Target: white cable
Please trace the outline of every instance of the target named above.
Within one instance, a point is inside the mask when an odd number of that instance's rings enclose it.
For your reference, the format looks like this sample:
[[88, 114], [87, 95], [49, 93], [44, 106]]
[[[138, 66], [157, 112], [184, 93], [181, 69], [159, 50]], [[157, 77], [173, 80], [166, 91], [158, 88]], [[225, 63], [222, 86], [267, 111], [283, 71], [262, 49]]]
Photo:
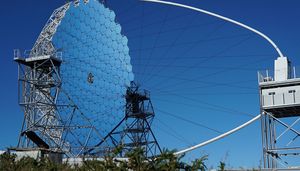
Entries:
[[218, 140], [230, 135], [231, 134], [249, 125], [257, 120], [262, 116], [260, 114], [258, 115], [249, 121], [229, 131], [216, 137], [201, 143], [196, 145], [182, 150], [174, 153], [175, 155], [179, 155], [196, 149], [202, 147]]
[[159, 0], [142, 0], [140, 1], [151, 2], [165, 4], [189, 9], [203, 13], [210, 15], [229, 22], [240, 26], [257, 34], [267, 40], [275, 49], [279, 55], [280, 57], [284, 57], [281, 51], [273, 41], [267, 36], [261, 32], [249, 26], [242, 23], [226, 17], [222, 16], [218, 14], [201, 9], [194, 7], [178, 3], [165, 1]]

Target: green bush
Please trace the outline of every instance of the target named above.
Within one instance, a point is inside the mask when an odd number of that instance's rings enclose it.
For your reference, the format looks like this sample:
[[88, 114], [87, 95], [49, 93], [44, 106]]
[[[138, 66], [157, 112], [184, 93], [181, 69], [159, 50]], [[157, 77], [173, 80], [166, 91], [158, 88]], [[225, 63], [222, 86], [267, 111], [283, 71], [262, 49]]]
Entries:
[[9, 154], [5, 153], [0, 156], [0, 171], [91, 171], [125, 171], [129, 170], [138, 171], [177, 171], [181, 170], [194, 171], [198, 170], [202, 171], [206, 170], [205, 160], [207, 160], [207, 156], [204, 156], [191, 162], [191, 164], [188, 164], [181, 161], [183, 156], [175, 156], [174, 151], [164, 150], [161, 155], [151, 158], [146, 158], [142, 149], [137, 148], [131, 151], [126, 154], [127, 160], [125, 161], [116, 159], [117, 152], [103, 158], [103, 160], [85, 160], [80, 166], [76, 165], [71, 166], [71, 165], [65, 163], [61, 164], [54, 163], [47, 159], [43, 159], [37, 160], [29, 157], [25, 157], [19, 160], [16, 160], [16, 155]]

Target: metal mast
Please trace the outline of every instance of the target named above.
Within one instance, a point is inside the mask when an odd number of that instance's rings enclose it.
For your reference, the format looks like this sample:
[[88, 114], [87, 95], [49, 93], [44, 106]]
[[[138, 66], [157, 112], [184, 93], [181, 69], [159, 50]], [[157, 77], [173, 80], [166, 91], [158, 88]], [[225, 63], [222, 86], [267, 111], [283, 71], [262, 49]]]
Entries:
[[[118, 155], [120, 157], [124, 157], [125, 154], [133, 149], [138, 148], [143, 149], [146, 157], [152, 157], [157, 155], [161, 153], [161, 149], [159, 145], [151, 128], [151, 124], [155, 115], [153, 107], [150, 99], [150, 95], [148, 91], [144, 90], [143, 91], [139, 90], [139, 86], [136, 85], [136, 83], [132, 82], [130, 87], [128, 87], [127, 92], [125, 96], [126, 102], [125, 116], [107, 136], [91, 150], [87, 152], [91, 154], [104, 153], [111, 152], [117, 148], [121, 149]], [[96, 150], [101, 147], [104, 142], [112, 145], [112, 147], [106, 148], [106, 151]]]

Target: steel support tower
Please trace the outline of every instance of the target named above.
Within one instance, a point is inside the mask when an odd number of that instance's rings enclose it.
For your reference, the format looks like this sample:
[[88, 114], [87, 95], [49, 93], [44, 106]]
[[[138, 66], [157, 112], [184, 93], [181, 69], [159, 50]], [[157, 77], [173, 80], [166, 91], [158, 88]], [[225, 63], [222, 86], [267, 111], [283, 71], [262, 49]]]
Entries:
[[70, 5], [67, 4], [55, 10], [40, 34], [36, 42], [31, 50], [21, 55], [20, 50], [14, 50], [14, 61], [18, 62], [19, 103], [24, 111], [24, 118], [20, 135], [17, 147], [18, 150], [24, 150], [37, 149], [54, 151], [59, 152], [65, 152], [69, 151], [70, 145], [64, 141], [63, 134], [65, 130], [62, 119], [59, 114], [57, 108], [57, 102], [61, 89], [60, 66], [62, 62], [61, 57], [52, 43], [52, 39], [55, 32]]
[[28, 149], [38, 148], [46, 150], [50, 149], [62, 152], [61, 147], [66, 147], [62, 140], [63, 131], [62, 122], [57, 111], [57, 100], [59, 96], [61, 88], [61, 82], [59, 69], [62, 61], [56, 56], [50, 55], [46, 55], [38, 57], [21, 58], [20, 52], [16, 50], [14, 60], [18, 63], [19, 77], [18, 75], [19, 85], [19, 103], [22, 107], [24, 111], [24, 117], [21, 131], [17, 147], [19, 148]]
[[61, 57], [58, 54], [29, 57], [21, 57], [20, 52], [16, 50], [14, 60], [18, 63], [19, 103], [24, 111], [24, 117], [17, 147], [10, 150], [23, 151], [40, 151], [43, 153], [51, 153], [64, 154], [68, 157], [76, 157], [82, 155], [83, 151], [89, 148], [87, 143], [93, 134], [99, 139], [103, 138], [93, 125], [90, 120], [82, 113], [78, 107], [63, 89], [60, 73], [60, 67], [62, 63]]
[[274, 73], [269, 71], [261, 72], [258, 73], [259, 81], [261, 117], [261, 125], [263, 149], [263, 159], [265, 168], [300, 167], [300, 142], [299, 138], [300, 134], [299, 127], [300, 129], [300, 78], [297, 78], [296, 73], [296, 69], [291, 67], [289, 60], [285, 57], [279, 57], [275, 62], [275, 66]]
[[[136, 83], [132, 82], [130, 87], [128, 87], [127, 92], [125, 96], [126, 101], [125, 114], [124, 118], [120, 121], [102, 141], [96, 145], [94, 149], [88, 151], [89, 154], [106, 153], [110, 153], [115, 150], [119, 148], [118, 157], [125, 157], [126, 153], [131, 151], [136, 148], [139, 148], [143, 150], [146, 157], [152, 157], [156, 156], [161, 153], [161, 149], [159, 145], [151, 128], [151, 124], [153, 120], [155, 115], [149, 92], [145, 90], [140, 90]], [[101, 151], [99, 147], [101, 147], [105, 142], [113, 146], [107, 148], [103, 148], [107, 151]]]
[[30, 153], [33, 151], [37, 151], [49, 153], [57, 153], [64, 154], [68, 157], [76, 157], [82, 154], [83, 151], [88, 148], [88, 143], [92, 135], [100, 139], [103, 138], [88, 118], [84, 115], [62, 87], [62, 80], [60, 70], [62, 63], [62, 55], [55, 47], [52, 42], [53, 37], [57, 29], [69, 8], [71, 3], [68, 3], [55, 10], [46, 24], [39, 36], [32, 49], [21, 54], [20, 50], [14, 50], [14, 59], [18, 64], [19, 103], [24, 111], [24, 118], [17, 148], [10, 149], [21, 152], [25, 151]]

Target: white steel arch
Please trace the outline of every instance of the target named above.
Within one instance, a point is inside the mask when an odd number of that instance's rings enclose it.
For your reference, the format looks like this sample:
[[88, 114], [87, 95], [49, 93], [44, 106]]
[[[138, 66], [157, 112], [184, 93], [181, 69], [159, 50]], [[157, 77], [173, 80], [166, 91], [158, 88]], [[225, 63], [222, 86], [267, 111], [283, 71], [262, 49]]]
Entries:
[[201, 143], [196, 145], [182, 150], [174, 153], [176, 155], [184, 154], [184, 153], [195, 150], [196, 149], [204, 146], [209, 144], [226, 137], [232, 134], [233, 133], [234, 133], [251, 124], [257, 120], [261, 117], [261, 114], [258, 115], [252, 119], [245, 123], [231, 130], [216, 137]]
[[242, 27], [255, 33], [262, 37], [266, 40], [274, 47], [277, 52], [279, 56], [280, 57], [284, 57], [284, 56], [281, 51], [275, 43], [267, 36], [261, 32], [249, 26], [242, 23], [221, 15], [211, 12], [198, 8], [182, 4], [173, 2], [158, 0], [141, 0], [141, 1], [158, 3], [163, 4], [180, 7], [184, 8], [189, 9], [203, 13], [226, 21], [237, 25]]
[[[163, 4], [180, 7], [193, 10], [202, 13], [218, 18], [237, 25], [253, 32], [257, 34], [269, 42], [273, 47], [276, 51], [278, 53], [279, 57], [284, 57], [284, 56], [279, 48], [268, 36], [257, 30], [247, 25], [224, 16], [198, 8], [178, 3], [166, 1], [158, 0], [141, 0], [141, 1], [157, 3]], [[209, 144], [226, 137], [234, 133], [251, 124], [257, 120], [261, 118], [261, 114], [260, 114], [255, 117], [247, 122], [227, 132], [211, 139], [188, 148], [179, 151], [174, 153], [176, 155], [185, 154], [183, 153], [189, 152]]]

